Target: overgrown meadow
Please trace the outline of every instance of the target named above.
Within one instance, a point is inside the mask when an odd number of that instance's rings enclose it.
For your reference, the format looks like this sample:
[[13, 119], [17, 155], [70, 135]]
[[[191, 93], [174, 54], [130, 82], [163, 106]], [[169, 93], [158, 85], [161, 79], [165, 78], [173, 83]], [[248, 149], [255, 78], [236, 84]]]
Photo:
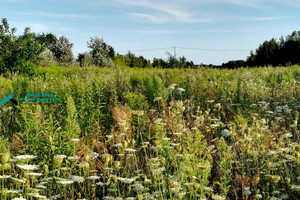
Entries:
[[[211, 199], [215, 200], [230, 199], [300, 199], [300, 135], [299, 131], [300, 85], [300, 66], [291, 67], [240, 69], [235, 70], [199, 69], [154, 69], [55, 67], [38, 68], [35, 76], [15, 75], [8, 77], [0, 77], [0, 100], [12, 93], [19, 106], [9, 102], [0, 107], [0, 195], [1, 199], [104, 199], [108, 200], [177, 199]], [[61, 100], [56, 102], [20, 102], [17, 98], [23, 98], [28, 94], [50, 93]]]

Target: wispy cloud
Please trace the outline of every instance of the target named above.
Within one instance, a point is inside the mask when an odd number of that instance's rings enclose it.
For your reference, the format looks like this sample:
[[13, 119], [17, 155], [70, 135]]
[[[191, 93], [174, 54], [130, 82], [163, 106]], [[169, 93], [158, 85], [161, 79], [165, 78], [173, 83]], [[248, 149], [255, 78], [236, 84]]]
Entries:
[[[128, 16], [132, 19], [140, 22], [160, 24], [165, 23], [185, 23], [204, 22], [208, 22], [212, 20], [203, 15], [196, 15], [188, 5], [178, 1], [174, 2], [170, 1], [161, 1], [155, 0], [151, 1], [147, 0], [113, 0], [124, 6], [131, 11], [127, 12]], [[138, 13], [137, 11], [138, 8]]]
[[[136, 21], [146, 23], [160, 24], [177, 23], [192, 23], [222, 21], [227, 18], [226, 14], [219, 14], [215, 13], [210, 9], [206, 10], [204, 6], [211, 5], [233, 5], [243, 7], [248, 7], [252, 9], [258, 9], [263, 10], [271, 7], [271, 3], [274, 4], [278, 4], [290, 6], [294, 5], [295, 6], [300, 5], [300, 1], [298, 0], [228, 0], [186, 0], [182, 1], [178, 0], [150, 0], [111, 0], [119, 6], [123, 6], [126, 13], [129, 18]], [[254, 16], [251, 18], [244, 18], [242, 16], [238, 17], [234, 17], [226, 21], [267, 21], [284, 19], [286, 17], [280, 17], [276, 16], [266, 17]]]
[[154, 35], [159, 34], [157, 35], [167, 34], [165, 35], [176, 34], [180, 35], [183, 34], [187, 35], [186, 34], [190, 35], [194, 34], [198, 34], [217, 33], [224, 33], [243, 32], [250, 32], [253, 30], [251, 29], [211, 29], [193, 30], [183, 30], [165, 29], [143, 29], [145, 30], [138, 29], [130, 30], [124, 29], [120, 29], [122, 30], [113, 30], [112, 32], [116, 33], [125, 34], [131, 34], [136, 33], [134, 34], [150, 35]]
[[68, 14], [52, 13], [18, 13], [18, 15], [27, 16], [42, 16], [46, 17], [61, 18], [85, 18], [89, 16], [90, 15], [82, 14]]
[[21, 33], [20, 34], [24, 31], [25, 27], [30, 27], [31, 31], [40, 33], [43, 32], [47, 32], [52, 30], [51, 27], [48, 26], [44, 24], [31, 22], [26, 23], [26, 25], [23, 24], [25, 23], [19, 22], [11, 22], [12, 27], [16, 27], [17, 29], [17, 33]]
[[45, 26], [47, 25], [41, 24], [34, 23], [34, 24], [29, 25], [29, 26], [31, 29], [31, 31], [36, 32], [46, 32], [50, 31], [49, 27]]
[[253, 21], [268, 21], [277, 20], [286, 19], [290, 17], [256, 17], [252, 18], [248, 18], [244, 20]]

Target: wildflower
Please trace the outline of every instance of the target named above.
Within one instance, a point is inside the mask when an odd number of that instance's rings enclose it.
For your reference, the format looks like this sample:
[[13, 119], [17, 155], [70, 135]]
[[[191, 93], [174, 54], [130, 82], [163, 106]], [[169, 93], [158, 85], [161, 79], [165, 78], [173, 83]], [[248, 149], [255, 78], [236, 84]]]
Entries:
[[191, 128], [192, 130], [197, 131], [199, 129], [195, 126]]
[[181, 92], [185, 92], [185, 89], [181, 88], [177, 88], [178, 91]]
[[101, 178], [98, 176], [90, 176], [86, 178], [89, 180], [96, 180]]
[[69, 140], [72, 142], [80, 142], [80, 139], [75, 138], [73, 139]]
[[73, 182], [83, 183], [85, 180], [85, 178], [80, 176], [71, 175], [70, 177], [69, 175], [70, 180], [75, 181]]
[[58, 184], [66, 185], [70, 185], [74, 183], [74, 181], [72, 180], [60, 180], [62, 181], [57, 181]]
[[123, 150], [126, 152], [136, 152], [136, 150], [131, 148], [127, 148]]
[[68, 160], [75, 161], [79, 159], [80, 157], [79, 158], [76, 154], [75, 156], [71, 156], [67, 158]]
[[196, 166], [201, 169], [206, 169], [210, 168], [210, 164], [206, 163], [202, 164], [197, 164]]
[[[16, 178], [11, 177], [11, 181], [12, 179], [15, 183], [19, 183], [22, 184], [26, 183], [24, 180]], [[1, 179], [1, 178], [0, 177], [0, 179]]]
[[105, 196], [104, 195], [103, 200], [114, 200], [115, 198], [111, 196]]
[[99, 171], [96, 170], [92, 170], [88, 171], [88, 173], [95, 173]]
[[125, 198], [125, 200], [136, 200], [136, 198], [134, 197], [129, 197]]
[[[126, 178], [122, 180], [123, 182], [129, 184], [135, 181], [135, 179], [131, 178]], [[120, 180], [119, 177], [118, 180]]]
[[58, 195], [55, 195], [48, 198], [50, 199], [60, 199], [62, 197], [59, 193]]
[[256, 194], [255, 197], [257, 199], [262, 199], [262, 195], [260, 194]]
[[203, 187], [203, 190], [211, 192], [213, 192], [213, 189], [210, 187]]
[[142, 145], [149, 145], [151, 143], [147, 142], [142, 142]]
[[174, 90], [177, 84], [171, 84], [168, 88], [168, 90]]
[[222, 104], [218, 103], [214, 105], [215, 108], [219, 110], [221, 109], [221, 105]]
[[28, 155], [20, 155], [15, 157], [10, 161], [13, 162], [24, 161], [28, 161], [37, 157], [38, 156]]
[[114, 147], [118, 147], [116, 148], [121, 147], [124, 145], [122, 143], [118, 143], [114, 145]]
[[67, 167], [62, 167], [60, 168], [59, 169], [59, 170], [66, 171], [71, 170], [71, 168]]
[[160, 167], [162, 168], [154, 169], [153, 168], [152, 172], [154, 175], [158, 175], [162, 173], [165, 169], [164, 167]]
[[46, 189], [48, 188], [40, 184], [39, 184], [35, 186], [37, 187], [35, 188], [42, 189]]
[[98, 153], [94, 152], [90, 153], [89, 156], [93, 159], [98, 157], [100, 155]]
[[266, 104], [266, 101], [259, 101], [261, 102], [257, 102], [260, 104]]
[[117, 135], [118, 137], [125, 136], [125, 133], [121, 133]]
[[243, 195], [250, 196], [251, 194], [251, 192], [249, 187], [246, 187], [243, 192], [245, 194]]
[[180, 143], [171, 143], [170, 145], [173, 147], [178, 146], [180, 146]]
[[84, 169], [84, 171], [88, 171], [90, 168], [90, 164], [88, 162], [84, 161], [76, 165], [79, 166], [77, 167]]
[[112, 135], [106, 135], [107, 138], [110, 139], [114, 136]]
[[134, 189], [136, 192], [142, 192], [144, 190], [144, 186], [141, 184], [138, 183], [131, 185]]
[[107, 183], [99, 182], [97, 183], [96, 184], [96, 185], [103, 186], [107, 185], [105, 184]]
[[213, 193], [212, 198], [214, 200], [224, 200], [227, 198], [225, 197], [220, 195], [214, 194]]
[[221, 135], [225, 137], [231, 136], [230, 135], [230, 131], [228, 129], [224, 129], [221, 131]]
[[184, 134], [181, 132], [176, 132], [174, 133], [173, 134], [173, 135], [177, 135], [178, 136]]
[[23, 170], [30, 171], [36, 170], [40, 167], [37, 165], [30, 165], [26, 164], [22, 165], [21, 164], [17, 164], [16, 166], [21, 169]]
[[133, 110], [132, 113], [133, 115], [142, 116], [145, 114], [143, 110]]
[[26, 173], [25, 174], [25, 175], [30, 176], [42, 176], [43, 174], [42, 173], [28, 172]]
[[182, 192], [177, 195], [179, 196], [185, 196], [186, 194], [186, 192]]
[[12, 177], [9, 175], [0, 175], [0, 179], [7, 179]]
[[47, 199], [47, 197], [39, 194], [35, 194], [32, 196], [38, 199]]
[[300, 185], [291, 185], [292, 190], [297, 191], [299, 192], [300, 190]]
[[191, 186], [195, 183], [187, 182], [189, 183], [185, 183], [182, 185], [187, 186]]
[[293, 137], [292, 133], [287, 133], [283, 135], [280, 137], [286, 138], [284, 137], [288, 138]]
[[126, 124], [126, 120], [120, 120], [118, 124], [121, 126], [125, 126]]
[[211, 124], [210, 126], [213, 128], [219, 127], [221, 125], [219, 124]]

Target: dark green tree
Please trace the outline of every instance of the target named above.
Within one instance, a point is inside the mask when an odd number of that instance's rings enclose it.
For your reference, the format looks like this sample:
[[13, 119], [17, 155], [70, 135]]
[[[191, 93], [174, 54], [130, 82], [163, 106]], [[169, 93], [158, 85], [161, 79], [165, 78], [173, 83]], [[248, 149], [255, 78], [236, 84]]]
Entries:
[[12, 72], [24, 72], [28, 74], [33, 74], [35, 67], [35, 62], [38, 58], [39, 54], [43, 52], [44, 48], [36, 39], [36, 35], [30, 32], [30, 27], [25, 28], [23, 35], [15, 36], [16, 28], [10, 28], [6, 18], [3, 18], [1, 22], [0, 29], [0, 72], [2, 73], [7, 71]]
[[85, 52], [86, 53], [79, 53], [77, 59], [77, 61], [81, 67], [85, 67], [93, 65], [93, 59], [91, 55], [89, 53]]

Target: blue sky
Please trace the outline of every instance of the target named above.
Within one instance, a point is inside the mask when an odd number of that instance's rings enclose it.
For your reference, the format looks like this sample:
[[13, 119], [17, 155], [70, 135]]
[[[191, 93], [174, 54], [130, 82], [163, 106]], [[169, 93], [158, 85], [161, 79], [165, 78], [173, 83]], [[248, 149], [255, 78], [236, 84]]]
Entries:
[[[205, 51], [177, 48], [177, 56], [184, 56], [195, 63], [218, 64], [234, 59], [246, 59], [250, 50], [254, 50], [265, 40], [289, 34], [294, 30], [300, 30], [300, 0], [150, 0], [71, 0], [0, 0], [0, 18], [6, 17], [10, 25], [17, 28], [20, 34], [25, 27], [30, 26], [32, 31], [39, 32], [53, 32], [58, 36], [63, 35], [69, 38], [74, 45], [74, 54], [87, 51], [87, 42], [90, 37], [96, 36], [103, 37], [106, 42], [115, 48], [116, 52], [123, 53], [129, 51], [169, 47], [173, 46], [206, 49], [218, 49], [241, 50], [246, 51]], [[173, 48], [153, 51], [133, 52], [137, 55], [142, 55], [150, 60], [154, 57], [167, 58], [167, 50], [173, 54]]]

